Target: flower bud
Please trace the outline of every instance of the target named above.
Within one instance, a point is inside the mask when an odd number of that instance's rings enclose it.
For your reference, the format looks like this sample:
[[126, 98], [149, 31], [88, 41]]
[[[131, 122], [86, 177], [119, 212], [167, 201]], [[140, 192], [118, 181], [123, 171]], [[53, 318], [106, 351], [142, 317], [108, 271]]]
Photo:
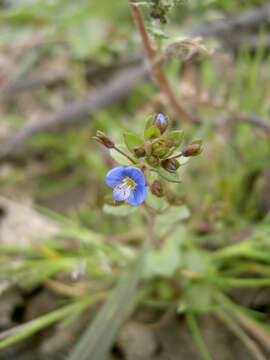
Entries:
[[145, 149], [147, 156], [150, 156], [152, 153], [152, 142], [148, 140], [145, 145]]
[[201, 144], [197, 143], [194, 143], [189, 145], [182, 150], [182, 155], [186, 157], [195, 156], [201, 153], [202, 149], [201, 148]]
[[153, 194], [158, 197], [162, 197], [163, 195], [163, 189], [162, 184], [160, 180], [156, 180], [151, 184], [150, 189], [152, 193]]
[[168, 151], [169, 150], [167, 140], [164, 138], [156, 138], [152, 143], [152, 151], [153, 155], [157, 157], [161, 157], [165, 155]]
[[148, 158], [148, 159], [150, 163], [150, 164], [155, 165], [159, 165], [159, 159], [156, 157], [152, 155]]
[[137, 146], [133, 148], [133, 150], [135, 154], [136, 157], [139, 158], [144, 157], [146, 153], [144, 148], [141, 146]]
[[96, 136], [95, 136], [92, 138], [99, 142], [103, 144], [105, 147], [110, 148], [114, 148], [115, 143], [104, 133], [98, 130], [96, 132]]
[[166, 191], [165, 195], [166, 199], [170, 205], [175, 206], [180, 206], [184, 204], [186, 199], [186, 196], [184, 195], [180, 195], [167, 191]]
[[156, 116], [156, 118], [154, 122], [154, 126], [158, 128], [159, 129], [161, 134], [163, 134], [166, 130], [168, 126], [168, 122], [164, 114], [160, 113]]
[[179, 162], [175, 159], [167, 159], [163, 161], [162, 162], [161, 164], [164, 169], [170, 172], [175, 172], [180, 166]]

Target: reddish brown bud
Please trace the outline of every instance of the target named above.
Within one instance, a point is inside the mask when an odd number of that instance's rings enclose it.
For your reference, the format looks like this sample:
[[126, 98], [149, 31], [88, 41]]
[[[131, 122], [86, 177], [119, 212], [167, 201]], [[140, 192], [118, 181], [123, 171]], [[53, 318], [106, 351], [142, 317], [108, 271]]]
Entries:
[[153, 194], [158, 197], [162, 197], [163, 195], [163, 189], [162, 184], [160, 180], [155, 180], [150, 187], [150, 189], [152, 193]]
[[163, 161], [162, 162], [161, 164], [164, 169], [170, 172], [174, 172], [180, 167], [180, 163], [175, 159], [167, 159]]
[[201, 144], [193, 143], [195, 144], [191, 144], [186, 147], [182, 150], [182, 155], [186, 157], [195, 156], [199, 154], [200, 154], [201, 150]]
[[135, 155], [137, 158], [144, 157], [146, 153], [144, 148], [140, 146], [137, 146], [133, 148], [133, 150], [135, 154]]
[[95, 136], [92, 138], [99, 142], [103, 144], [105, 147], [110, 148], [114, 148], [115, 143], [104, 133], [98, 130], [96, 132], [96, 136]]

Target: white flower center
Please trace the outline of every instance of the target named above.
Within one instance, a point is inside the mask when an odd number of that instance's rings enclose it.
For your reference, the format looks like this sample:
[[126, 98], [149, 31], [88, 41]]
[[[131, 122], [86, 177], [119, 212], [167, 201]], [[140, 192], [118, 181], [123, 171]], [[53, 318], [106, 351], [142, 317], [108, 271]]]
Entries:
[[120, 184], [115, 187], [115, 191], [124, 199], [127, 199], [129, 196], [131, 192], [132, 188], [130, 185], [126, 185], [125, 183], [122, 183]]

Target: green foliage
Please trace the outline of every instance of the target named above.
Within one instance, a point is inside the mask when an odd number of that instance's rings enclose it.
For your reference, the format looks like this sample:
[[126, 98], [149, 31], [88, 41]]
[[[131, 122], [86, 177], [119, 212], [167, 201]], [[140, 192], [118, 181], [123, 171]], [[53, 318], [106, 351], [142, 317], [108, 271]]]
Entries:
[[146, 200], [146, 204], [155, 210], [159, 212], [164, 211], [169, 206], [167, 200], [162, 197], [158, 197], [152, 194], [151, 191], [148, 191], [147, 197]]
[[153, 126], [154, 120], [154, 118], [151, 114], [151, 117], [150, 115], [146, 121], [145, 120], [144, 133], [144, 137], [146, 140], [146, 134], [149, 129]]
[[[176, 227], [176, 231], [171, 235], [165, 239], [165, 242], [160, 249], [154, 249], [147, 255], [144, 273], [145, 278], [149, 279], [159, 276], [166, 277], [170, 277], [174, 274], [181, 264], [181, 258], [180, 245], [185, 235], [185, 230], [181, 227]], [[161, 224], [162, 227], [162, 221]]]
[[135, 212], [138, 209], [135, 207], [133, 207], [129, 205], [111, 206], [107, 204], [104, 204], [103, 209], [104, 212], [111, 215], [120, 216], [127, 216]]
[[138, 136], [134, 134], [130, 133], [124, 133], [124, 140], [127, 147], [132, 154], [134, 147], [139, 146], [140, 146], [144, 145], [144, 141]]
[[175, 172], [169, 172], [166, 170], [162, 168], [159, 168], [158, 170], [158, 174], [164, 179], [170, 182], [179, 183], [181, 183], [181, 181], [179, 177], [179, 174]]
[[175, 144], [176, 148], [178, 148], [181, 144], [183, 139], [184, 133], [184, 131], [182, 130], [176, 130], [169, 132], [167, 136], [168, 136], [168, 138], [173, 140]]
[[159, 129], [153, 126], [149, 127], [145, 132], [145, 136], [144, 134], [145, 140], [148, 140], [152, 138], [157, 138], [161, 136]]

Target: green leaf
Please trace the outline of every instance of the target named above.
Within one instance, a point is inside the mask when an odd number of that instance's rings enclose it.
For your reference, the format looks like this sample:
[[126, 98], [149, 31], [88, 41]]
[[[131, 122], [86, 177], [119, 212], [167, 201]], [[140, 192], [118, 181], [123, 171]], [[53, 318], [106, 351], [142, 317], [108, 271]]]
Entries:
[[184, 131], [182, 130], [174, 130], [176, 131], [172, 131], [168, 133], [168, 139], [172, 139], [175, 143], [175, 146], [178, 147], [181, 145], [183, 139], [184, 133]]
[[198, 144], [202, 145], [202, 141], [203, 143], [202, 139], [197, 139], [199, 140], [193, 140], [190, 144], [190, 145], [193, 144]]
[[61, 308], [48, 313], [28, 322], [23, 324], [23, 326], [18, 326], [13, 328], [14, 332], [10, 332], [10, 336], [7, 337], [0, 341], [0, 349], [10, 346], [29, 337], [47, 327], [67, 316], [72, 314], [77, 311], [83, 311], [88, 308], [91, 302], [90, 296], [88, 299], [83, 299], [75, 303]]
[[195, 272], [204, 273], [207, 269], [207, 265], [204, 257], [199, 254], [198, 252], [194, 251], [194, 249], [187, 249], [183, 254], [184, 259], [183, 260], [185, 269], [190, 271]]
[[183, 309], [184, 308], [195, 311], [200, 312], [208, 312], [212, 304], [212, 289], [210, 285], [208, 283], [200, 282], [201, 283], [196, 283], [188, 286], [185, 290], [183, 294], [183, 296], [180, 302], [179, 303], [179, 309]]
[[149, 129], [150, 128], [152, 127], [154, 122], [154, 118], [152, 114], [147, 120], [145, 124], [144, 131], [144, 138], [146, 138], [146, 134]]
[[179, 180], [179, 176], [177, 172], [172, 173], [167, 171], [164, 169], [160, 167], [158, 170], [159, 175], [166, 180], [170, 182], [181, 183], [180, 178]]
[[[110, 149], [110, 154], [113, 159], [118, 163], [125, 166], [130, 165], [132, 164], [130, 160], [123, 155], [118, 152], [114, 149]], [[116, 146], [121, 150], [123, 151], [133, 158], [132, 156], [126, 147], [122, 144], [117, 144]], [[136, 159], [133, 160], [137, 161]]]
[[152, 194], [149, 190], [146, 199], [146, 204], [152, 208], [157, 211], [162, 211], [166, 209], [169, 205], [165, 198], [161, 197], [158, 197]]
[[148, 140], [152, 138], [157, 138], [161, 136], [159, 129], [153, 126], [151, 127], [146, 131], [144, 136], [146, 141], [147, 140]]
[[139, 208], [137, 207], [126, 204], [121, 205], [117, 206], [113, 206], [106, 204], [104, 204], [103, 209], [104, 212], [111, 215], [118, 216], [126, 216], [134, 212]]
[[167, 39], [168, 37], [162, 29], [155, 27], [151, 25], [146, 27], [148, 28], [147, 29], [149, 33], [157, 39]]
[[180, 165], [184, 165], [192, 158], [190, 157], [184, 157], [182, 156], [177, 159], [180, 164]]
[[185, 235], [185, 230], [182, 226], [182, 228], [178, 228], [178, 230], [168, 238], [166, 239], [164, 244], [162, 248], [157, 250], [152, 250], [148, 255], [146, 259], [145, 269], [144, 273], [144, 277], [148, 279], [155, 276], [162, 276], [169, 277], [173, 275], [180, 265], [181, 261], [181, 255], [180, 246], [181, 242]]
[[156, 216], [157, 232], [160, 236], [164, 235], [169, 228], [181, 220], [188, 218], [190, 215], [189, 208], [188, 210], [187, 206], [183, 205], [184, 206], [171, 206], [169, 210], [166, 211], [166, 213]]
[[134, 147], [138, 146], [142, 146], [144, 145], [144, 141], [138, 136], [134, 134], [130, 133], [124, 133], [124, 140], [126, 145], [129, 150], [133, 153], [133, 151]]

